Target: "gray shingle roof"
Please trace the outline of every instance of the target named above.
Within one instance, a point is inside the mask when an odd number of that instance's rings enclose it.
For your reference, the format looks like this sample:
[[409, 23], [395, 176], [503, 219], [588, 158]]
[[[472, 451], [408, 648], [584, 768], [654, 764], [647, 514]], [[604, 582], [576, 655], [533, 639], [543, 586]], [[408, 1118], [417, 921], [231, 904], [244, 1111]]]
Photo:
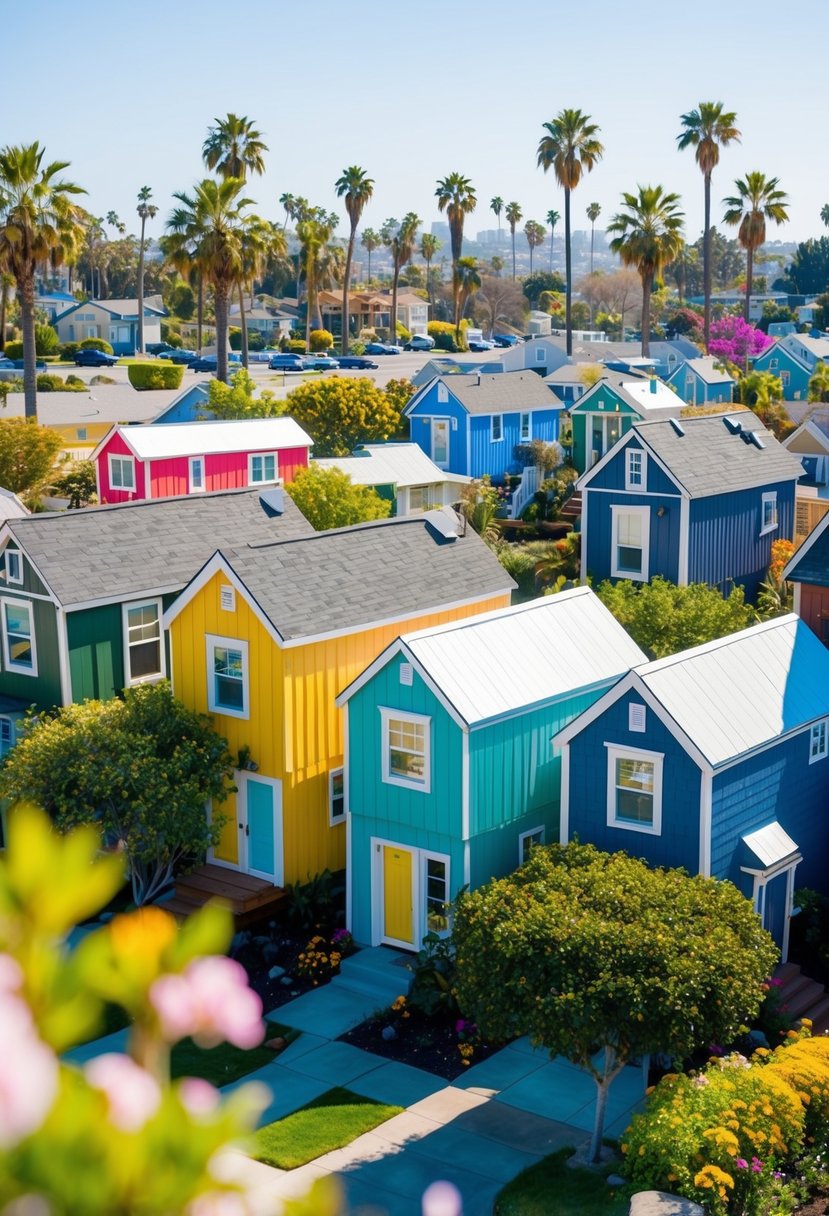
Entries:
[[8, 521], [8, 528], [65, 607], [108, 598], [128, 599], [158, 589], [177, 591], [186, 584], [215, 551], [218, 546], [296, 538], [313, 534], [313, 529], [288, 496], [284, 494], [284, 512], [277, 516], [263, 506], [260, 489], [219, 492], [32, 516]]
[[448, 539], [432, 523], [435, 518], [456, 525], [455, 514], [447, 509], [415, 517], [403, 517], [319, 533], [308, 539], [273, 544], [222, 549], [222, 554], [276, 630], [286, 640], [369, 626], [373, 622], [413, 617], [439, 606], [502, 593], [516, 586], [492, 552], [470, 527], [464, 536]]
[[448, 389], [461, 403], [470, 414], [488, 414], [537, 408], [553, 408], [562, 404], [541, 377], [531, 370], [496, 374], [453, 375], [446, 380]]
[[[684, 417], [679, 421], [684, 434], [679, 434], [670, 421], [645, 421], [635, 423], [633, 429], [647, 447], [668, 469], [693, 498], [711, 496], [780, 482], [796, 480], [804, 474], [800, 458], [786, 450], [750, 410], [695, 418]], [[754, 432], [763, 444], [762, 448], [744, 440], [742, 434]], [[741, 428], [736, 434], [725, 424], [724, 418], [733, 420], [732, 425]]]

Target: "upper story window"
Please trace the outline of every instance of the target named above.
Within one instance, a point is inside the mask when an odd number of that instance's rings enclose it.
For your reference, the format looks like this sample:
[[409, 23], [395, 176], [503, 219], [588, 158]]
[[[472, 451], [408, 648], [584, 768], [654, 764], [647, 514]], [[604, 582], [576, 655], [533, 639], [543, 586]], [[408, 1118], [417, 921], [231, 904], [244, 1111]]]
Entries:
[[645, 472], [646, 454], [639, 449], [628, 448], [626, 452], [626, 490], [645, 489]]
[[0, 757], [4, 756], [9, 752], [16, 742], [16, 733], [14, 721], [10, 717], [2, 716], [0, 719]]
[[207, 635], [208, 706], [211, 711], [230, 716], [249, 718], [249, 689], [248, 642], [241, 640]]
[[22, 584], [23, 580], [23, 569], [22, 556], [19, 550], [15, 548], [9, 547], [5, 550], [5, 561], [6, 581], [10, 584]]
[[775, 490], [771, 492], [763, 493], [761, 504], [761, 535], [777, 529], [778, 525], [778, 513], [777, 494]]
[[125, 637], [125, 684], [133, 685], [164, 676], [164, 652], [161, 622], [161, 601], [156, 599], [139, 603], [123, 605], [123, 625]]
[[36, 647], [32, 605], [29, 601], [13, 600], [2, 600], [2, 641], [4, 665], [8, 671], [29, 676], [37, 676]]
[[278, 481], [278, 460], [277, 453], [261, 453], [249, 455], [249, 484], [253, 485], [257, 484], [272, 483]]
[[491, 440], [495, 442], [503, 440], [503, 429], [502, 416], [499, 414], [495, 414], [491, 416]]
[[110, 486], [114, 489], [134, 492], [136, 487], [135, 478], [135, 462], [133, 456], [126, 456], [110, 454], [108, 458]]
[[661, 835], [663, 754], [631, 748], [608, 747], [607, 814], [607, 826]]
[[399, 785], [428, 792], [430, 788], [430, 736], [431, 720], [428, 716], [381, 708], [382, 780], [386, 783]]
[[829, 752], [829, 719], [823, 719], [811, 726], [810, 737], [809, 764], [813, 763], [826, 757]]

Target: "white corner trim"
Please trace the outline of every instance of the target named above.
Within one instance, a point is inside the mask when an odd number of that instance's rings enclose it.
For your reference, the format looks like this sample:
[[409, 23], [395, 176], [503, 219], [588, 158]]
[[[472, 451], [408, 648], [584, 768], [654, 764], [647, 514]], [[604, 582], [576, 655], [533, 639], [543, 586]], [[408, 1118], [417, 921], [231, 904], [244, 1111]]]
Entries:
[[561, 748], [560, 799], [560, 824], [559, 841], [561, 845], [567, 845], [569, 837], [570, 789], [570, 743], [564, 743]]
[[699, 872], [702, 877], [711, 877], [712, 816], [713, 808], [713, 774], [709, 771], [702, 771], [700, 777], [701, 782], [700, 791], [700, 804], [699, 813], [700, 817], [699, 854]]

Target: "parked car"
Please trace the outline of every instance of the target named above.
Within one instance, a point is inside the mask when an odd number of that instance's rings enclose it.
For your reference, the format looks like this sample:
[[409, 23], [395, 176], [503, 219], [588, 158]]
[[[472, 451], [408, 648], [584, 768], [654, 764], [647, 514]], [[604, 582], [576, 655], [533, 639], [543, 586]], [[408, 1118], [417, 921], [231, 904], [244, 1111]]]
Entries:
[[294, 371], [301, 371], [305, 370], [304, 359], [300, 354], [280, 353], [271, 356], [268, 366], [271, 370]]
[[340, 365], [337, 358], [324, 354], [314, 354], [303, 357], [303, 364], [304, 370], [321, 370], [321, 371], [338, 369]]
[[366, 345], [365, 349], [365, 353], [369, 355], [392, 355], [401, 354], [404, 350], [400, 346], [376, 342], [373, 342]]
[[114, 365], [118, 362], [118, 357], [96, 349], [79, 349], [76, 354], [74, 360], [76, 367], [110, 367]]
[[418, 350], [429, 351], [433, 349], [435, 345], [435, 339], [428, 335], [419, 335], [413, 335], [408, 342], [404, 345], [404, 350], [409, 351], [416, 351]]
[[189, 363], [191, 359], [197, 359], [199, 352], [195, 350], [189, 350], [182, 347], [179, 349], [167, 350], [163, 350], [159, 356], [159, 359], [169, 359], [171, 363]]
[[478, 353], [494, 349], [494, 342], [484, 339], [477, 338], [479, 339], [470, 339], [468, 342], [469, 351]]
[[347, 356], [337, 356], [338, 365], [342, 369], [366, 370], [373, 369], [378, 369], [379, 365], [374, 361], [364, 356], [352, 355]]
[[492, 339], [496, 347], [510, 347], [518, 345], [523, 340], [515, 335], [509, 334], [493, 334]]
[[270, 360], [276, 352], [269, 350], [263, 350], [261, 351], [249, 351], [248, 358], [249, 363], [257, 363], [268, 364]]
[[176, 349], [166, 342], [160, 342], [158, 343], [150, 343], [146, 344], [145, 349], [146, 353], [154, 356], [159, 357], [165, 352]]

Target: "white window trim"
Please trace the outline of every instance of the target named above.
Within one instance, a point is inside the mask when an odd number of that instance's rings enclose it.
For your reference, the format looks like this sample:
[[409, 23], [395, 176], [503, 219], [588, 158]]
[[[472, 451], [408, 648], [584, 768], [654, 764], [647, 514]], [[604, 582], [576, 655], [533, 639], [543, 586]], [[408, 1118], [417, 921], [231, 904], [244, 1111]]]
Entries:
[[[504, 430], [503, 415], [499, 413], [490, 416], [490, 442], [502, 442], [504, 438]], [[496, 438], [495, 431], [495, 422], [497, 418], [500, 432]]]
[[[24, 581], [23, 572], [23, 558], [22, 551], [18, 548], [14, 546], [8, 546], [5, 552], [6, 558], [6, 582], [10, 585], [22, 585]], [[17, 556], [17, 563], [18, 577], [13, 577], [9, 568], [9, 558], [13, 556]]]
[[[447, 937], [451, 934], [452, 927], [451, 904], [451, 861], [448, 855], [427, 850], [417, 850], [417, 855], [420, 871], [419, 877], [420, 893], [420, 926], [416, 933], [420, 940], [429, 932], [435, 932], [437, 936], [442, 938]], [[430, 860], [440, 861], [445, 867], [446, 918], [448, 922], [443, 930], [430, 930], [428, 926], [428, 864]]]
[[[605, 743], [607, 754], [607, 826], [621, 830], [627, 830], [654, 836], [660, 836], [662, 823], [662, 798], [664, 754], [638, 748]], [[653, 824], [648, 825], [617, 819], [616, 791], [616, 762], [621, 759], [647, 760], [654, 765], [653, 803]]]
[[[190, 493], [194, 493], [205, 492], [206, 486], [206, 473], [205, 460], [204, 456], [191, 456], [188, 460], [188, 488]], [[194, 484], [194, 480], [193, 467], [196, 462], [200, 463], [201, 469], [201, 478], [202, 484], [198, 486]]]
[[[519, 415], [519, 442], [525, 443], [532, 441], [532, 411], [522, 411]], [[524, 425], [526, 419], [526, 433]]]
[[[345, 823], [347, 818], [345, 806], [345, 788], [344, 769], [343, 766], [330, 770], [328, 776], [328, 812], [329, 826], [335, 826]], [[335, 815], [333, 811], [334, 793], [334, 778], [339, 775], [343, 777], [342, 812], [340, 815]]]
[[[2, 598], [0, 602], [0, 630], [2, 634], [2, 642], [3, 662], [6, 671], [31, 677], [37, 677], [38, 673], [36, 640], [33, 605], [29, 600], [10, 599]], [[30, 667], [16, 663], [10, 658], [6, 614], [6, 605], [18, 609], [23, 606], [27, 611], [29, 616], [30, 634], [32, 654], [32, 663]]]
[[[245, 640], [206, 633], [206, 667], [208, 702], [209, 711], [219, 715], [248, 720], [250, 715], [248, 642]], [[213, 664], [213, 651], [217, 646], [241, 651], [243, 672], [243, 710], [238, 710], [216, 704]]]
[[[390, 784], [421, 793], [431, 793], [431, 716], [380, 706], [381, 720], [381, 773], [383, 783]], [[424, 737], [424, 767], [425, 773], [423, 782], [408, 780], [391, 773], [389, 761], [389, 746], [388, 742], [389, 724], [392, 719], [425, 726]]]
[[[814, 723], [811, 728], [809, 734], [809, 765], [818, 762], [826, 758], [829, 753], [829, 719], [824, 718], [818, 722]], [[822, 728], [823, 736], [823, 745], [822, 750], [815, 754], [812, 753], [812, 748], [815, 732], [820, 732]]]
[[[632, 581], [647, 582], [649, 577], [650, 506], [635, 506], [613, 505], [611, 509], [612, 518], [611, 537], [611, 577]], [[642, 569], [640, 573], [620, 570], [617, 563], [618, 535], [618, 521], [620, 514], [640, 514], [643, 520], [642, 535]]]
[[4, 750], [2, 744], [0, 740], [0, 756], [7, 755], [14, 747], [16, 743], [17, 725], [16, 720], [8, 714], [0, 715], [0, 728], [3, 723], [8, 723], [9, 735], [9, 746]]
[[[248, 485], [251, 486], [271, 485], [276, 484], [280, 481], [279, 468], [279, 455], [278, 451], [272, 450], [252, 452], [248, 456]], [[253, 480], [252, 470], [254, 458], [260, 458], [263, 460], [268, 457], [273, 457], [274, 463], [274, 475], [273, 479]]]
[[519, 866], [525, 863], [524, 850], [524, 843], [528, 838], [540, 836], [540, 840], [536, 842], [543, 846], [546, 842], [546, 833], [544, 825], [540, 825], [531, 829], [525, 831], [519, 834], [518, 843], [518, 862]]
[[[133, 456], [119, 453], [108, 453], [108, 465], [109, 485], [111, 490], [116, 492], [131, 493], [136, 493], [136, 481], [135, 459]], [[115, 485], [113, 475], [113, 461], [125, 462], [131, 468], [132, 482], [132, 486], [120, 485]]]
[[[779, 529], [778, 499], [776, 491], [762, 493], [761, 504], [761, 522], [760, 535], [761, 537]], [[774, 514], [774, 521], [766, 526], [763, 522], [765, 518], [767, 504], [773, 505]]]
[[[630, 447], [625, 452], [625, 487], [627, 491], [646, 493], [646, 469], [647, 455], [642, 449]], [[640, 483], [635, 483], [632, 479], [633, 456], [639, 457], [640, 463]]]
[[[144, 600], [122, 603], [122, 627], [124, 678], [125, 685], [130, 687], [148, 683], [154, 683], [166, 677], [166, 661], [164, 631], [162, 623], [163, 611], [163, 604], [161, 598], [153, 598]], [[159, 641], [160, 671], [133, 680], [131, 675], [128, 610], [150, 605], [156, 606], [159, 629]]]

